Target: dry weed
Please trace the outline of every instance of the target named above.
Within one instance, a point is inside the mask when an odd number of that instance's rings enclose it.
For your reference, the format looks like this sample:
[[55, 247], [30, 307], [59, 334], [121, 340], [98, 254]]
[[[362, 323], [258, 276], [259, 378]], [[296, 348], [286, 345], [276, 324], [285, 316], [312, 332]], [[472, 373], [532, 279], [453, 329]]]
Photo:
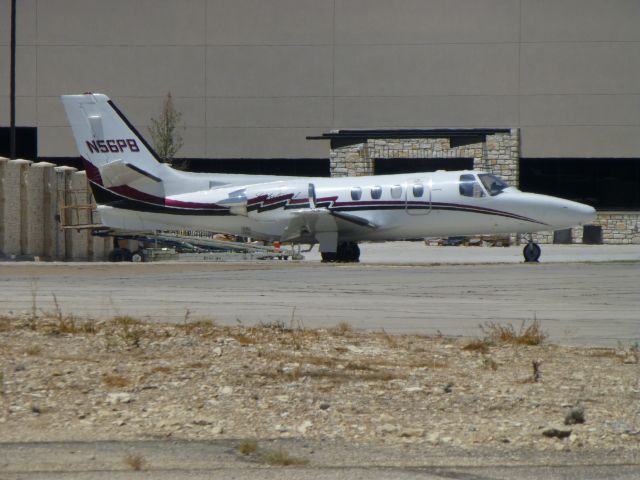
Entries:
[[382, 337], [390, 348], [398, 348], [399, 346], [398, 342], [396, 337], [387, 333], [383, 328], [381, 332]]
[[497, 371], [498, 367], [498, 363], [493, 359], [490, 357], [484, 357], [482, 361], [482, 364], [485, 369], [489, 369], [493, 371]]
[[125, 462], [132, 470], [139, 471], [143, 469], [147, 463], [145, 459], [142, 455], [136, 455], [130, 454], [125, 458]]
[[514, 328], [512, 324], [503, 325], [492, 322], [486, 322], [479, 327], [485, 336], [484, 340], [485, 342], [502, 344], [506, 343], [520, 345], [540, 345], [547, 339], [548, 335], [542, 328], [540, 322], [534, 318], [533, 322], [527, 326], [525, 321], [522, 323], [518, 331]]
[[474, 351], [479, 352], [484, 354], [489, 352], [489, 345], [486, 340], [476, 339], [471, 341], [462, 347], [462, 350], [467, 351]]
[[112, 324], [119, 329], [118, 336], [129, 346], [138, 348], [141, 347], [141, 343], [144, 336], [143, 322], [132, 317], [128, 316], [117, 316], [112, 319]]
[[0, 332], [3, 331], [7, 331], [11, 330], [12, 324], [12, 318], [4, 315], [0, 316]]
[[332, 329], [331, 330], [332, 333], [336, 335], [345, 335], [353, 332], [353, 327], [348, 322], [342, 321], [341, 321]]
[[232, 334], [231, 337], [238, 341], [239, 345], [249, 345], [254, 344], [256, 343], [256, 339], [241, 333], [236, 333], [238, 334]]
[[105, 375], [102, 379], [103, 385], [104, 383], [107, 387], [114, 388], [123, 388], [129, 385], [129, 380], [122, 376], [118, 375]]
[[198, 369], [209, 368], [210, 364], [204, 362], [198, 361], [197, 361], [185, 365], [185, 368], [192, 369]]
[[196, 334], [205, 336], [213, 334], [216, 330], [216, 326], [214, 320], [210, 319], [202, 319], [185, 323], [178, 326], [180, 328], [188, 335]]
[[254, 440], [248, 440], [241, 442], [239, 446], [238, 447], [239, 452], [244, 455], [249, 455], [254, 453], [257, 451], [258, 445], [256, 441]]
[[38, 345], [32, 345], [24, 350], [24, 353], [30, 356], [37, 356], [41, 354], [42, 352], [42, 348]]
[[277, 466], [299, 466], [308, 464], [308, 460], [303, 458], [295, 457], [290, 455], [284, 450], [281, 448], [276, 450], [266, 450], [262, 455], [264, 462], [270, 465]]

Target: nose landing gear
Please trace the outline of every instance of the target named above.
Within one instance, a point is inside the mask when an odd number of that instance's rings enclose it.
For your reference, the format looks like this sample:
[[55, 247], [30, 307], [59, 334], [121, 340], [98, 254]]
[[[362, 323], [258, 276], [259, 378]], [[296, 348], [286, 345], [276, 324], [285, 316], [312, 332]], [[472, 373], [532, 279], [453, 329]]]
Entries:
[[525, 261], [525, 263], [538, 262], [541, 254], [541, 250], [540, 246], [536, 243], [535, 243], [531, 237], [528, 242], [525, 246], [523, 250], [523, 254]]

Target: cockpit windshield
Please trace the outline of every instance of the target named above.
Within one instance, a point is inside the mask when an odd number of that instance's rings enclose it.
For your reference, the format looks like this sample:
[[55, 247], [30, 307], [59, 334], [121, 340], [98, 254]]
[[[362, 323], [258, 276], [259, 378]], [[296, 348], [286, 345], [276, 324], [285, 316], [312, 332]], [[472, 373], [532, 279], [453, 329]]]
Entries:
[[491, 196], [495, 196], [503, 192], [504, 189], [509, 188], [509, 185], [497, 176], [490, 174], [482, 173], [478, 175], [478, 176], [487, 191]]

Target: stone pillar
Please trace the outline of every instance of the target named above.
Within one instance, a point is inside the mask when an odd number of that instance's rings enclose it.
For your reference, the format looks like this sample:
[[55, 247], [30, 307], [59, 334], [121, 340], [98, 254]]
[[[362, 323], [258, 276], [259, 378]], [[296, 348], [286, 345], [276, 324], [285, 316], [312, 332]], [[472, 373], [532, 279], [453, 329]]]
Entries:
[[7, 162], [5, 171], [3, 193], [4, 191], [4, 219], [3, 246], [5, 255], [22, 255], [26, 249], [27, 225], [26, 179], [27, 171], [32, 162], [27, 160], [18, 159]]

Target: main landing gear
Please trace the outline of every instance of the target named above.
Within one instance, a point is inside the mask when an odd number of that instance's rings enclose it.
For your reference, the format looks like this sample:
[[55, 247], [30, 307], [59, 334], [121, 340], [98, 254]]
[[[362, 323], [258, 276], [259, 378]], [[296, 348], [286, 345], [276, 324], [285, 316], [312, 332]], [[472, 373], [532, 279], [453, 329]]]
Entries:
[[541, 250], [540, 246], [536, 243], [535, 243], [531, 237], [528, 242], [525, 246], [523, 250], [523, 255], [526, 263], [538, 262], [541, 254]]
[[355, 263], [359, 262], [360, 250], [356, 242], [345, 242], [338, 244], [336, 252], [321, 252], [322, 262], [334, 262]]

